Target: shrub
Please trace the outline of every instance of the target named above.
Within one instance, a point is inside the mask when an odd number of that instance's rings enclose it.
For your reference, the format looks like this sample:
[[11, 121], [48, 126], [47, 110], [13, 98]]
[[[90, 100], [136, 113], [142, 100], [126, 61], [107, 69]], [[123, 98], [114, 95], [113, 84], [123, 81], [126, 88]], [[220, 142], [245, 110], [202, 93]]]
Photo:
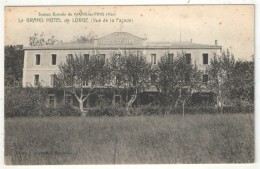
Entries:
[[59, 105], [55, 108], [53, 108], [47, 107], [47, 98], [48, 94], [47, 89], [46, 89], [39, 87], [37, 88], [5, 88], [5, 117], [19, 117], [21, 116], [26, 117], [43, 116], [41, 117], [50, 116], [77, 116], [81, 115], [79, 109], [73, 107], [68, 105]]
[[254, 106], [252, 105], [248, 105], [246, 106], [226, 106], [223, 108], [223, 112], [226, 113], [250, 113], [254, 112]]
[[165, 114], [165, 108], [163, 107], [157, 106], [146, 105], [139, 107], [135, 109], [132, 109], [133, 112], [132, 115], [149, 115], [147, 116], [156, 115], [161, 115]]
[[127, 114], [127, 112], [125, 108], [123, 107], [116, 106], [110, 105], [112, 106], [100, 106], [93, 108], [89, 108], [87, 111], [87, 116], [126, 116]]
[[[46, 89], [39, 87], [37, 88], [5, 88], [5, 117], [16, 117], [23, 116], [27, 117], [40, 116], [80, 116], [81, 114], [80, 109], [67, 105], [61, 104], [54, 108], [50, 108], [46, 107], [47, 103], [47, 99], [48, 93]], [[126, 111], [125, 107], [121, 107], [117, 105], [103, 104], [99, 106], [94, 108], [89, 108], [86, 113], [87, 116], [143, 116], [159, 115], [170, 114], [182, 114], [183, 110], [181, 106], [175, 108], [168, 106], [149, 105], [145, 105], [135, 108], [130, 108], [129, 111]], [[194, 106], [186, 105], [185, 108], [185, 114], [214, 114], [218, 113], [217, 107], [211, 106]], [[224, 107], [224, 113], [250, 113], [254, 111], [254, 105], [246, 104], [235, 104]]]
[[36, 88], [5, 88], [5, 105], [4, 103], [5, 109], [5, 117], [24, 116], [40, 116], [44, 114], [47, 111], [46, 108], [47, 93], [46, 89], [44, 89], [40, 87]]
[[56, 110], [56, 114], [60, 116], [80, 116], [81, 114], [80, 109], [78, 108], [73, 107], [69, 105], [67, 105], [61, 104], [57, 106], [55, 110]]

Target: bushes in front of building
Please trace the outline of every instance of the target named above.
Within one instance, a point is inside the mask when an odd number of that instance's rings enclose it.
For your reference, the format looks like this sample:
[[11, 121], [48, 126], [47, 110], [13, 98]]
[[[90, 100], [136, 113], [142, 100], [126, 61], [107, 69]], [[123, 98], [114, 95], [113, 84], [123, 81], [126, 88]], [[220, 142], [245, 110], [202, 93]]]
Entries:
[[128, 114], [128, 113], [124, 107], [121, 107], [117, 105], [104, 106], [102, 105], [100, 106], [99, 106], [87, 109], [86, 111], [86, 115], [91, 117], [95, 116], [99, 117], [104, 116], [127, 116]]
[[39, 117], [60, 116], [80, 116], [80, 110], [77, 108], [67, 105], [60, 104], [55, 107], [56, 108], [48, 107], [47, 104], [48, 93], [47, 89], [39, 87], [37, 88], [33, 88], [30, 87], [26, 88], [5, 88], [5, 101], [4, 105], [5, 111], [5, 117]]
[[[87, 117], [94, 117], [109, 116], [113, 117], [118, 116], [155, 116], [153, 115], [158, 116], [172, 114], [182, 114], [184, 110], [180, 107], [176, 108], [172, 108], [169, 106], [159, 106], [145, 105], [138, 107], [132, 108], [127, 111], [124, 107], [114, 106], [110, 105], [112, 106], [100, 106], [92, 108], [89, 108], [86, 113]], [[211, 106], [187, 106], [185, 109], [185, 114], [217, 114], [219, 113], [217, 107]], [[224, 107], [224, 113], [253, 113], [254, 111], [254, 107], [252, 106], [246, 106], [240, 109], [236, 107], [235, 107], [228, 106]]]
[[[47, 107], [47, 101], [48, 93], [46, 89], [38, 87], [40, 88], [5, 88], [5, 117], [34, 117], [38, 116], [42, 117], [55, 116], [80, 116], [81, 114], [79, 108], [73, 107], [69, 105], [59, 104], [55, 108]], [[131, 108], [127, 111], [124, 107], [117, 105], [102, 105], [95, 107], [86, 109], [86, 116], [89, 117], [114, 116], [148, 116], [155, 115], [178, 114], [182, 114], [183, 112], [182, 106], [175, 108], [168, 106], [164, 106], [147, 104], [142, 106]], [[200, 106], [187, 105], [184, 110], [185, 114], [218, 114], [218, 107], [201, 105]], [[235, 105], [225, 106], [223, 112], [226, 113], [251, 113], [255, 111], [253, 105], [249, 105], [241, 104], [238, 105], [234, 104]]]
[[80, 109], [69, 105], [63, 104], [61, 104], [57, 106], [55, 110], [55, 111], [58, 116], [80, 116], [81, 114]]
[[5, 109], [5, 117], [34, 116], [40, 116], [46, 113], [47, 110], [46, 105], [47, 93], [46, 89], [42, 88], [25, 88], [19, 87], [21, 88], [5, 88], [5, 101], [4, 105]]
[[68, 116], [80, 116], [81, 114], [80, 109], [72, 106], [63, 104], [60, 104], [55, 107], [56, 108], [45, 107], [43, 113], [39, 114], [38, 116], [46, 117], [59, 116], [63, 117]]

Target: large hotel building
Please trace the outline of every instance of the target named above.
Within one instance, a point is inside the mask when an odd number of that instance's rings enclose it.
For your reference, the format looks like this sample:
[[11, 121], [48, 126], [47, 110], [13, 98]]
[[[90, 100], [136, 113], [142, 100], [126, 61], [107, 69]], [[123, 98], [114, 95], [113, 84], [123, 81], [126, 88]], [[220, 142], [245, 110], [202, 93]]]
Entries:
[[[24, 48], [25, 53], [24, 57], [23, 80], [23, 87], [30, 86], [38, 83], [39, 81], [44, 87], [53, 88], [54, 75], [59, 72], [58, 64], [66, 62], [66, 56], [72, 56], [76, 54], [89, 55], [94, 51], [97, 51], [106, 58], [108, 58], [115, 52], [119, 53], [123, 50], [138, 50], [143, 52], [146, 57], [147, 61], [153, 64], [157, 64], [161, 57], [166, 54], [174, 56], [179, 52], [184, 52], [191, 64], [196, 64], [200, 70], [205, 71], [210, 62], [210, 60], [214, 55], [214, 53], [220, 53], [222, 47], [218, 45], [216, 40], [211, 44], [199, 44], [191, 42], [149, 42], [146, 38], [142, 38], [126, 32], [115, 32], [102, 37], [95, 39], [93, 43], [64, 43], [56, 45], [36, 46], [30, 46]], [[57, 93], [50, 93], [49, 98], [49, 103], [56, 105], [57, 102], [62, 102], [62, 100], [67, 103], [73, 104], [73, 96], [66, 94], [66, 96], [61, 96]], [[93, 101], [98, 99], [89, 100], [88, 98], [86, 105], [92, 106], [96, 105], [98, 101]], [[204, 74], [202, 78], [207, 82], [207, 74]], [[113, 96], [115, 100], [120, 100], [120, 97]]]

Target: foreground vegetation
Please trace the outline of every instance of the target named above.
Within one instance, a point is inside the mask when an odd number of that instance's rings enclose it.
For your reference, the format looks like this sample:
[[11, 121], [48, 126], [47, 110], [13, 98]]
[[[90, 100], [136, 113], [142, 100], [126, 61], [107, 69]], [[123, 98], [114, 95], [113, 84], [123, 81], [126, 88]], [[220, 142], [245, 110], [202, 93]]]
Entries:
[[254, 119], [253, 114], [202, 114], [200, 115], [187, 115], [183, 119], [181, 115], [155, 116], [121, 117], [89, 117], [85, 118], [75, 117], [65, 117], [61, 118], [57, 117], [15, 118], [5, 118], [5, 154], [7, 163], [18, 164], [98, 164], [161, 163], [245, 163], [254, 161], [254, 134], [253, 123]]

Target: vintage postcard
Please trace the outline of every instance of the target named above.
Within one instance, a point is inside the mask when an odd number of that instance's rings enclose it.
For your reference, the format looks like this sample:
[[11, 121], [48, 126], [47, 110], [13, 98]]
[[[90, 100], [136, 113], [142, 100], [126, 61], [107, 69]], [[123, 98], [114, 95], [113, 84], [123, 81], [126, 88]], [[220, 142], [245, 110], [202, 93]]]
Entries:
[[254, 66], [255, 60], [254, 5], [170, 5], [136, 6], [4, 6], [4, 13], [4, 121], [5, 125], [4, 142], [5, 165], [120, 164], [191, 164], [234, 163], [255, 163], [255, 116], [254, 112], [255, 94]]

